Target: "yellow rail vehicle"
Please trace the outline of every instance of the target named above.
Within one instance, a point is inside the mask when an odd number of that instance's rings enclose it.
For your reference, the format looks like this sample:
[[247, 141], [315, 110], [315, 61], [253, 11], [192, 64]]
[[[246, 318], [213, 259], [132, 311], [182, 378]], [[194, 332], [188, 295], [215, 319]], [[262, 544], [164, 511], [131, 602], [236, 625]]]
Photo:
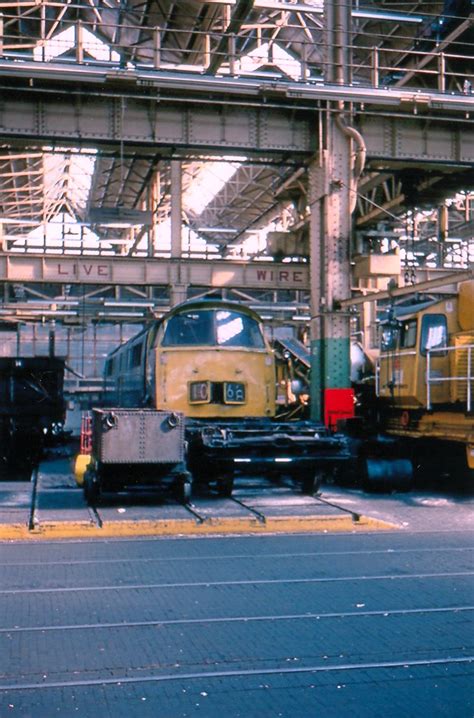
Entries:
[[188, 301], [176, 307], [109, 355], [105, 367], [106, 405], [110, 407], [123, 407], [150, 409], [184, 415], [186, 425], [187, 465], [195, 480], [214, 484], [222, 495], [231, 495], [235, 473], [289, 474], [301, 482], [304, 490], [311, 494], [318, 487], [324, 473], [348, 457], [343, 440], [334, 436], [322, 425], [307, 421], [283, 421], [276, 419], [276, 374], [274, 353], [265, 335], [261, 320], [253, 310], [238, 303], [215, 298]]
[[460, 284], [457, 295], [444, 298], [416, 310], [403, 309], [404, 314], [398, 313], [397, 321], [388, 323], [383, 327], [380, 357], [378, 365], [376, 386], [379, 420], [387, 433], [409, 441], [410, 454], [414, 464], [427, 470], [450, 474], [455, 478], [466, 476], [474, 478], [474, 279]]
[[157, 409], [179, 411], [192, 418], [274, 417], [275, 413], [275, 366], [273, 353], [265, 337], [259, 317], [250, 309], [220, 299], [185, 303], [172, 310], [163, 320], [156, 322], [136, 337], [113, 352], [106, 361], [106, 378], [109, 399], [121, 406], [151, 406]]

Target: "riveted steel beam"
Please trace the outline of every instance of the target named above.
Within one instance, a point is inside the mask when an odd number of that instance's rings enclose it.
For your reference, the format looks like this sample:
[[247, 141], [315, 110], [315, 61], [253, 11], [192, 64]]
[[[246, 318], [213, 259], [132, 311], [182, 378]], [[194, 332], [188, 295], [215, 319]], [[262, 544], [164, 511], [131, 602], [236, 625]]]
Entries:
[[[144, 152], [160, 150], [165, 154], [186, 153], [238, 152], [250, 156], [266, 154], [286, 157], [309, 156], [317, 150], [317, 138], [314, 128], [317, 107], [300, 109], [270, 105], [252, 106], [228, 102], [223, 95], [220, 100], [223, 104], [181, 102], [154, 98], [115, 97], [92, 92], [85, 103], [83, 95], [54, 93], [42, 95], [18, 89], [14, 91], [4, 89], [0, 106], [0, 138], [12, 140], [40, 140], [79, 145], [116, 146], [124, 142], [126, 146], [142, 147]], [[455, 121], [406, 113], [390, 117], [381, 111], [376, 115], [357, 113], [357, 125], [366, 142], [368, 159], [402, 163], [472, 164], [474, 160], [474, 127], [472, 122], [462, 114]], [[474, 97], [465, 98], [474, 113]], [[317, 97], [318, 88], [313, 88]]]
[[437, 121], [431, 119], [403, 117], [367, 116], [360, 114], [357, 119], [357, 125], [364, 138], [367, 150], [367, 157], [373, 161], [377, 159], [390, 162], [393, 167], [397, 164], [419, 164], [460, 165], [471, 166], [474, 161], [474, 126], [471, 120], [460, 123]]
[[0, 138], [57, 141], [85, 145], [116, 145], [121, 143], [149, 148], [162, 148], [164, 153], [172, 151], [176, 148], [191, 150], [195, 153], [217, 151], [221, 153], [236, 151], [247, 154], [263, 153], [308, 154], [315, 150], [314, 124], [313, 113], [305, 113], [283, 108], [276, 108], [208, 105], [157, 102], [153, 99], [117, 98], [91, 94], [85, 102], [82, 96], [52, 95], [41, 96], [35, 93], [3, 92], [0, 106]]
[[282, 264], [270, 262], [243, 262], [223, 260], [185, 260], [117, 257], [105, 258], [94, 258], [57, 255], [9, 254], [0, 256], [0, 282], [28, 282], [41, 283], [111, 285], [133, 285], [146, 286], [155, 285], [170, 286], [178, 283], [182, 285], [215, 288], [279, 289], [306, 290], [309, 284], [308, 264]]

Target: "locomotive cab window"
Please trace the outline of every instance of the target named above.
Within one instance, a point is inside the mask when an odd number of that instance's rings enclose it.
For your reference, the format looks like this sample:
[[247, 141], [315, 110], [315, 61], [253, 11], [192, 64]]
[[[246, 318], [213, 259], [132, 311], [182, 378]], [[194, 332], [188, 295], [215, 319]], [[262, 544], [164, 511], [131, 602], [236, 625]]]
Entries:
[[164, 346], [200, 346], [198, 345], [210, 346], [213, 344], [212, 337], [212, 313], [208, 311], [188, 311], [171, 317], [167, 324], [162, 344]]
[[131, 368], [135, 367], [140, 366], [142, 357], [142, 344], [140, 343], [135, 345], [132, 349], [131, 356]]
[[165, 331], [162, 344], [164, 347], [181, 346], [211, 346], [236, 347], [259, 349], [265, 347], [263, 335], [258, 322], [245, 314], [227, 310], [196, 310], [174, 315], [168, 322]]
[[431, 356], [435, 357], [446, 356], [446, 352], [441, 350], [446, 348], [448, 338], [447, 323], [446, 316], [442, 314], [428, 314], [423, 316], [421, 326], [421, 343], [420, 350], [422, 355], [426, 356], [428, 350], [436, 350]]
[[255, 320], [248, 316], [231, 311], [225, 311], [221, 310], [216, 312], [216, 333], [217, 345], [224, 346], [258, 348], [264, 348], [264, 340], [259, 325]]
[[110, 376], [113, 374], [114, 370], [114, 362], [113, 358], [106, 360], [105, 365], [105, 374], [106, 376]]

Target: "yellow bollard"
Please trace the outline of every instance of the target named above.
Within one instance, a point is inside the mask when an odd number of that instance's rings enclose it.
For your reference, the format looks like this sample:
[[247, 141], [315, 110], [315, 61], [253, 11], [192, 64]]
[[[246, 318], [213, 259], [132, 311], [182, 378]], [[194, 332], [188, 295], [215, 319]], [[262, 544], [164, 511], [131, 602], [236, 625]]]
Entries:
[[91, 460], [90, 454], [79, 454], [76, 458], [74, 464], [74, 474], [77, 485], [82, 487], [84, 479], [84, 475], [87, 468]]

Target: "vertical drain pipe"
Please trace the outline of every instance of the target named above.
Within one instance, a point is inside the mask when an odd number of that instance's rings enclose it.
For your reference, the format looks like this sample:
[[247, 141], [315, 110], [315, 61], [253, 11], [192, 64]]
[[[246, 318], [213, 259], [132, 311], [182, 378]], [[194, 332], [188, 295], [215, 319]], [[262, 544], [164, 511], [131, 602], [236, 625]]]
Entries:
[[357, 200], [357, 183], [363, 171], [365, 164], [367, 151], [365, 142], [360, 132], [353, 127], [349, 126], [344, 123], [340, 114], [337, 114], [335, 118], [335, 122], [339, 129], [349, 138], [355, 142], [356, 146], [354, 154], [354, 161], [351, 182], [350, 209], [351, 215], [355, 208]]

